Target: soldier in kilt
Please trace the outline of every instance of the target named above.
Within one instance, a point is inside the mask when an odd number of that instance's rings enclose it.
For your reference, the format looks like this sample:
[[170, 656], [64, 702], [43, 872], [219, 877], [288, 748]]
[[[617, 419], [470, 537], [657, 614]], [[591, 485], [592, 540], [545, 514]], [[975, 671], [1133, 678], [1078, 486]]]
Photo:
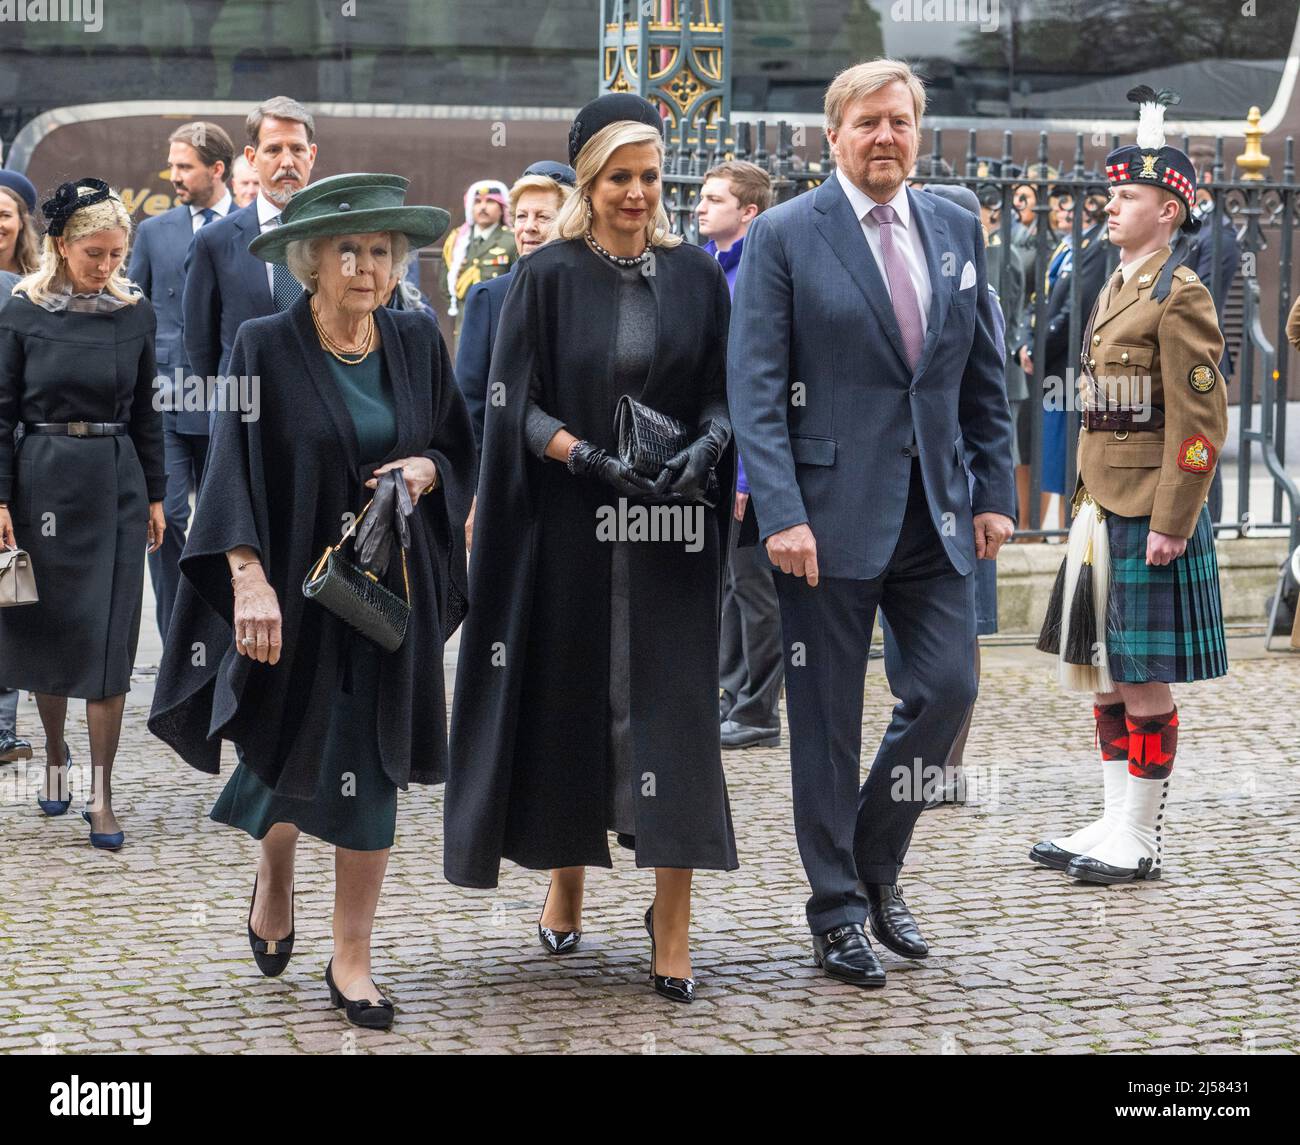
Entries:
[[1194, 167], [1185, 152], [1164, 143], [1163, 112], [1179, 96], [1141, 86], [1128, 95], [1141, 104], [1137, 145], [1120, 148], [1107, 156], [1109, 239], [1121, 252], [1120, 265], [1092, 310], [1082, 349], [1078, 387], [1083, 411], [1073, 527], [1038, 647], [1057, 655], [1060, 681], [1068, 690], [1091, 691], [1103, 773], [1104, 809], [1100, 818], [1069, 836], [1038, 843], [1030, 859], [1084, 881], [1105, 884], [1160, 878], [1162, 870], [1162, 832], [1180, 728], [1170, 685], [1223, 676], [1228, 668], [1212, 522], [1205, 503], [1227, 427], [1226, 384], [1219, 370], [1224, 345], [1211, 295], [1195, 273], [1180, 264], [1187, 233], [1195, 233]]

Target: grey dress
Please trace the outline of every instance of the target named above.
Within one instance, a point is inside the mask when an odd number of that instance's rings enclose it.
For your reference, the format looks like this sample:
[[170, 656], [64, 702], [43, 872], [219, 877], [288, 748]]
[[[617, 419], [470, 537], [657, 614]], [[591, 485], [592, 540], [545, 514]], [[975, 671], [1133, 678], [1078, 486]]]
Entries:
[[[629, 579], [627, 542], [615, 541], [611, 555], [609, 674], [609, 739], [606, 823], [616, 833], [620, 844], [634, 850], [634, 797], [637, 780], [632, 759], [629, 687]], [[639, 399], [653, 362], [656, 325], [656, 301], [639, 266], [619, 269], [618, 325], [614, 345], [610, 391], [612, 403], [625, 394]], [[563, 423], [540, 410], [533, 393], [524, 429], [529, 450], [544, 460], [546, 446]]]

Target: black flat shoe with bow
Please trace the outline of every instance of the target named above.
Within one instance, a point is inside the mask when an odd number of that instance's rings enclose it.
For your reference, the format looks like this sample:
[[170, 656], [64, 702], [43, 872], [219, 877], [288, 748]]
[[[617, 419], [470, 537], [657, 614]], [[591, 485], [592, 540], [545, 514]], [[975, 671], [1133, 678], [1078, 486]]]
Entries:
[[258, 968], [264, 976], [273, 977], [280, 975], [288, 965], [292, 953], [294, 941], [294, 928], [292, 920], [292, 890], [291, 894], [291, 928], [289, 934], [283, 939], [269, 940], [258, 937], [251, 926], [251, 919], [256, 899], [257, 877], [255, 876], [252, 900], [251, 899], [247, 930], [249, 942]]
[[355, 1000], [347, 998], [338, 987], [332, 975], [332, 958], [325, 971], [325, 978], [330, 994], [331, 1005], [335, 1008], [343, 1007], [347, 1020], [352, 1024], [362, 1028], [386, 1030], [392, 1027], [395, 1015], [395, 1010], [392, 1002], [381, 995], [377, 1004], [366, 1000]]
[[645, 926], [650, 938], [652, 947], [652, 956], [651, 975], [655, 991], [662, 996], [676, 1002], [689, 1003], [695, 999], [695, 981], [693, 977], [680, 978], [656, 974], [656, 952], [653, 922], [653, 902], [645, 914]]

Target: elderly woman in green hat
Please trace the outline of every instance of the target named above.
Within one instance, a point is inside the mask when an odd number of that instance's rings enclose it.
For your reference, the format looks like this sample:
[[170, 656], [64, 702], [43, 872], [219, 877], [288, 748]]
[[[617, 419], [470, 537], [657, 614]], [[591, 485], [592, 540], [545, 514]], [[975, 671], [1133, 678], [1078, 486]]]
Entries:
[[[423, 312], [399, 312], [380, 306], [416, 248], [435, 242], [448, 225], [445, 210], [403, 202], [407, 179], [392, 175], [352, 174], [326, 178], [301, 190], [286, 207], [279, 227], [253, 240], [251, 253], [288, 266], [306, 290], [286, 312], [245, 322], [231, 352], [232, 383], [217, 389], [218, 412], [195, 520], [181, 562], [183, 582], [164, 653], [149, 727], [194, 767], [216, 773], [223, 739], [233, 742], [238, 762], [210, 815], [262, 841], [248, 921], [248, 940], [262, 974], [281, 974], [294, 948], [293, 872], [297, 838], [303, 831], [336, 847], [333, 952], [325, 973], [332, 1003], [357, 1025], [387, 1028], [394, 1010], [371, 978], [371, 930], [395, 828], [398, 789], [444, 779], [446, 753], [443, 645], [466, 611], [464, 524], [473, 494], [475, 447], [469, 418], [438, 328]], [[387, 588], [411, 601], [406, 636], [393, 652], [372, 643], [302, 592], [304, 577], [362, 509], [381, 474], [399, 469], [413, 504], [405, 570], [392, 560]], [[254, 395], [254, 402], [221, 400], [237, 393]]]

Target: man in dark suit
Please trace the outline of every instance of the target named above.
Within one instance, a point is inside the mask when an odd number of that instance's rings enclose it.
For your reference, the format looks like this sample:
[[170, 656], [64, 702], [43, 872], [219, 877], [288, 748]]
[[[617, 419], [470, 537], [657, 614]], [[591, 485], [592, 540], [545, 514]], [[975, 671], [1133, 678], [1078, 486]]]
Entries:
[[184, 344], [192, 373], [205, 381], [225, 374], [236, 332], [243, 321], [287, 309], [303, 290], [284, 266], [263, 262], [247, 252], [249, 243], [261, 233], [279, 225], [280, 212], [295, 192], [309, 184], [317, 153], [312, 115], [299, 103], [282, 95], [263, 102], [249, 114], [246, 124], [248, 142], [243, 153], [258, 173], [260, 190], [254, 202], [197, 231], [187, 264], [183, 304]]
[[190, 512], [189, 496], [198, 486], [204, 468], [208, 439], [208, 413], [194, 393], [187, 393], [183, 381], [190, 372], [184, 349], [182, 304], [186, 261], [197, 230], [227, 216], [234, 203], [226, 184], [233, 159], [234, 145], [227, 133], [215, 123], [195, 122], [178, 127], [169, 137], [168, 165], [178, 205], [163, 214], [145, 219], [136, 230], [127, 274], [150, 300], [157, 316], [155, 343], [158, 377], [167, 381], [159, 396], [162, 401], [167, 480], [164, 513], [167, 524], [162, 547], [148, 557], [160, 634], [165, 638], [179, 579], [178, 563], [186, 537]]
[[[863, 929], [868, 918], [876, 938], [901, 956], [922, 957], [929, 951], [896, 886], [908, 839], [922, 808], [927, 771], [940, 769], [976, 696], [971, 572], [977, 558], [993, 558], [1014, 529], [1011, 428], [978, 219], [952, 203], [905, 187], [918, 150], [925, 91], [906, 63], [876, 59], [837, 75], [826, 95], [826, 129], [839, 169], [818, 188], [759, 215], [748, 234], [735, 292], [728, 356], [728, 397], [739, 451], [745, 459], [758, 530], [774, 565], [782, 618], [796, 833], [813, 894], [806, 908], [816, 960], [829, 975], [864, 986], [883, 985], [884, 973]], [[899, 701], [866, 781], [859, 791], [863, 689], [869, 644], [878, 607], [887, 615], [902, 670], [889, 676]]]

